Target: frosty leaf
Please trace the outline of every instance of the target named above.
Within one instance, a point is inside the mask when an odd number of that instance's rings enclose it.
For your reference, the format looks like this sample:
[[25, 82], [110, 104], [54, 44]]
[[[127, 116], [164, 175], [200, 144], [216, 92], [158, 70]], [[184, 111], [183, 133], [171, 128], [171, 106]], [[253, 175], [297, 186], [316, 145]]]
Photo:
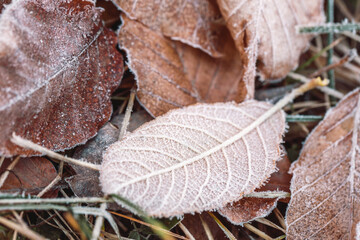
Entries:
[[215, 21], [222, 17], [214, 0], [209, 1], [197, 0], [190, 1], [168, 0], [160, 2], [156, 0], [144, 0], [140, 1], [136, 0], [113, 0], [126, 14], [131, 19], [137, 20], [157, 32], [174, 40], [177, 40], [199, 49], [215, 57], [222, 56], [218, 48], [222, 46], [218, 42], [219, 35], [216, 33], [221, 25]]
[[193, 212], [199, 212], [223, 207], [226, 203], [238, 200], [243, 195], [251, 192], [265, 181], [275, 169], [275, 162], [280, 156], [279, 146], [285, 126], [284, 114], [281, 110], [244, 136], [242, 130], [269, 109], [271, 105], [266, 103], [254, 101], [248, 101], [241, 104], [230, 103], [200, 104], [174, 110], [144, 125], [122, 140], [111, 145], [104, 154], [100, 175], [100, 181], [105, 194], [116, 193], [128, 199], [138, 205], [152, 216], [166, 217]]
[[360, 172], [359, 138], [360, 122], [360, 90], [358, 89], [347, 95], [334, 109], [329, 110], [323, 121], [315, 128], [306, 141], [301, 153], [298, 161], [293, 164], [291, 168], [293, 175], [291, 186], [291, 191], [292, 195], [287, 213], [286, 219], [288, 228], [287, 235], [287, 239], [355, 239], [356, 233], [356, 226], [360, 221]]
[[119, 39], [120, 47], [127, 51], [129, 62], [129, 66], [136, 76], [138, 84], [138, 97], [140, 101], [149, 112], [153, 115], [158, 116], [174, 108], [185, 106], [199, 101], [214, 102], [235, 100], [239, 102], [253, 95], [253, 82], [242, 82], [243, 73], [242, 60], [240, 56], [237, 52], [230, 36], [226, 29], [223, 29], [222, 48], [226, 54], [223, 58], [214, 59], [199, 50], [195, 49], [184, 44], [173, 42], [166, 38], [151, 30], [142, 24], [124, 17], [124, 22], [122, 27], [119, 32]]
[[244, 0], [240, 1], [228, 0], [217, 0], [220, 9], [240, 53], [247, 56], [246, 72], [245, 77], [246, 79], [255, 77], [255, 65], [257, 60], [258, 71], [263, 79], [275, 79], [284, 77], [287, 73], [298, 65], [298, 59], [302, 51], [304, 51], [308, 45], [309, 35], [297, 35], [295, 31], [295, 26], [299, 24], [319, 23], [323, 23], [325, 19], [323, 12], [323, 0], [317, 0], [283, 1], [275, 0], [271, 1], [257, 0]]
[[[96, 137], [88, 141], [85, 145], [77, 147], [73, 157], [77, 159], [86, 159], [88, 162], [101, 165], [103, 153], [107, 147], [118, 140], [121, 126], [124, 114], [113, 117], [112, 124], [108, 123], [100, 129]], [[74, 164], [70, 164], [75, 172], [73, 176], [65, 179], [76, 196], [83, 197], [102, 196], [101, 188], [99, 184], [99, 175], [98, 171], [91, 170]], [[152, 119], [144, 110], [132, 113], [128, 128], [129, 132], [134, 130], [146, 122]], [[115, 127], [119, 125], [119, 128]]]
[[[245, 197], [236, 202], [227, 204], [225, 207], [220, 209], [219, 213], [225, 217], [234, 224], [240, 224], [251, 221], [257, 218], [264, 217], [270, 214], [277, 204], [278, 198], [263, 198]], [[277, 162], [277, 167], [279, 171], [272, 174], [270, 178], [268, 183], [260, 188], [255, 190], [255, 192], [261, 192], [282, 191], [289, 192], [291, 176], [288, 172], [290, 165], [289, 159], [285, 155], [281, 160]]]
[[103, 27], [100, 17], [100, 9], [95, 8], [92, 2], [79, 0], [69, 2], [60, 0], [52, 1], [40, 1], [27, 0], [23, 1], [15, 1], [5, 8], [0, 18], [0, 93], [1, 97], [0, 104], [0, 155], [10, 156], [15, 154], [32, 155], [36, 152], [17, 147], [8, 140], [13, 131], [18, 135], [53, 150], [63, 150], [84, 142], [96, 134], [97, 130], [107, 121], [111, 113], [110, 94], [118, 85], [122, 75], [122, 55], [115, 50], [116, 39], [113, 33]]
[[[39, 193], [53, 181], [57, 175], [57, 173], [52, 163], [48, 160], [44, 158], [38, 157], [29, 157], [27, 158], [21, 158], [14, 168], [10, 171], [8, 176], [4, 184], [0, 189], [0, 193], [16, 193], [20, 194], [24, 192], [27, 194], [35, 195]], [[4, 173], [11, 162], [11, 158], [5, 159], [5, 160], [0, 169], [0, 175]], [[49, 190], [43, 197], [49, 198], [57, 196], [57, 190]]]

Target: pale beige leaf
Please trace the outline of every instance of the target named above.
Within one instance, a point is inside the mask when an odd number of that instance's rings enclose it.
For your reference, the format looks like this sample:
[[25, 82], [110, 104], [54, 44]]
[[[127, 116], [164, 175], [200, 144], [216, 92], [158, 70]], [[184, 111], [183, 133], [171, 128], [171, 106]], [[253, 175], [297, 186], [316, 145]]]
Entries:
[[308, 138], [301, 153], [298, 161], [293, 164], [291, 168], [293, 175], [291, 186], [292, 197], [289, 206], [286, 219], [288, 227], [287, 239], [355, 239], [356, 231], [356, 226], [360, 221], [360, 157], [359, 152], [360, 148], [359, 143], [360, 137], [359, 133], [360, 125], [360, 90], [357, 89], [345, 97], [335, 108], [330, 110], [324, 119], [315, 129]]
[[139, 206], [152, 216], [166, 217], [220, 208], [233, 201], [240, 199], [243, 195], [251, 192], [265, 181], [275, 169], [275, 163], [280, 157], [279, 145], [285, 126], [284, 112], [279, 111], [245, 135], [242, 131], [270, 108], [270, 104], [251, 100], [240, 104], [231, 103], [199, 104], [171, 111], [144, 125], [122, 140], [111, 145], [104, 154], [100, 175], [100, 181], [105, 194], [116, 193], [128, 199]]
[[323, 0], [301, 0], [297, 1], [285, 0], [217, 0], [222, 14], [233, 37], [240, 53], [247, 55], [248, 60], [246, 68], [246, 78], [253, 78], [255, 75], [255, 65], [257, 61], [258, 71], [262, 79], [278, 79], [286, 76], [286, 74], [297, 66], [300, 54], [307, 48], [310, 35], [298, 35], [295, 31], [295, 26], [300, 24], [319, 23], [323, 23], [325, 19], [323, 12]]
[[187, 44], [195, 48], [198, 48], [215, 58], [221, 56], [221, 46], [218, 41], [220, 37], [217, 32], [221, 26], [217, 20], [222, 18], [215, 0], [194, 0], [190, 1], [186, 0], [167, 0], [163, 1], [155, 0], [113, 0], [129, 18], [137, 20], [153, 30], [167, 37]]
[[222, 49], [225, 54], [222, 58], [213, 58], [199, 50], [188, 46], [179, 42], [172, 41], [151, 30], [141, 23], [131, 20], [127, 17], [123, 17], [123, 25], [119, 32], [119, 43], [121, 48], [125, 49], [128, 56], [128, 65], [135, 75], [138, 83], [138, 99], [149, 112], [154, 116], [158, 116], [174, 108], [185, 106], [198, 102], [213, 102], [232, 101], [240, 102], [247, 98], [253, 97], [254, 87], [253, 80], [247, 82], [243, 81], [243, 61], [236, 49], [229, 33], [224, 27], [222, 30]]

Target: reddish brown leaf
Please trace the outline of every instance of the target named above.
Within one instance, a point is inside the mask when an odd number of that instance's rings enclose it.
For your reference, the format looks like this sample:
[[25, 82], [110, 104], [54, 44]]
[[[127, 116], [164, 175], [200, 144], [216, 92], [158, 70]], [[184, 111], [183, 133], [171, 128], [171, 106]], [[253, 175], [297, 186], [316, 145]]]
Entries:
[[[113, 117], [112, 124], [108, 123], [100, 129], [96, 137], [90, 140], [84, 145], [77, 148], [73, 157], [77, 159], [85, 159], [89, 162], [96, 164], [101, 164], [102, 160], [102, 155], [106, 148], [113, 143], [118, 140], [124, 114]], [[99, 182], [99, 172], [95, 171], [71, 164], [75, 174], [65, 180], [69, 185], [77, 197], [103, 196]], [[143, 110], [141, 110], [132, 114], [127, 130], [131, 132], [146, 122], [151, 120], [153, 118]], [[115, 127], [119, 125], [119, 128]]]
[[[30, 157], [26, 158], [21, 158], [14, 168], [10, 171], [8, 176], [4, 184], [0, 189], [0, 192], [5, 193], [23, 193], [34, 195], [38, 194], [40, 192], [54, 180], [57, 175], [57, 173], [52, 163], [48, 160], [44, 158], [40, 157]], [[4, 173], [11, 162], [11, 159], [5, 159], [5, 160], [0, 169], [0, 175]], [[48, 198], [57, 196], [57, 190], [52, 189], [42, 196]]]
[[359, 239], [360, 231], [360, 143], [360, 90], [358, 89], [347, 95], [335, 108], [328, 111], [325, 117], [308, 137], [300, 154], [299, 160], [293, 163], [291, 167], [293, 178], [291, 182], [291, 198], [286, 216], [287, 227], [287, 239]]
[[36, 152], [19, 148], [9, 141], [12, 132], [41, 145], [54, 150], [61, 150], [70, 148], [85, 141], [96, 134], [97, 130], [108, 120], [112, 111], [109, 97], [111, 93], [118, 85], [122, 75], [122, 55], [115, 50], [116, 39], [113, 33], [103, 27], [100, 17], [100, 9], [95, 8], [92, 2], [79, 0], [68, 2], [63, 0], [45, 1], [26, 0], [12, 2], [3, 12], [0, 18], [0, 93], [2, 97], [0, 101], [0, 154], [7, 156], [18, 154], [27, 155], [32, 155]]
[[198, 101], [202, 102], [235, 101], [239, 102], [243, 100], [247, 97], [253, 97], [253, 81], [245, 82], [242, 81], [243, 74], [242, 61], [227, 30], [224, 28], [222, 33], [222, 50], [226, 53], [223, 58], [214, 59], [199, 50], [178, 42], [174, 42], [151, 30], [142, 24], [124, 17], [124, 22], [122, 27], [119, 32], [119, 41], [121, 48], [125, 49], [128, 55], [130, 69], [133, 71], [137, 79], [138, 87], [138, 98], [143, 105], [153, 115], [158, 116], [174, 108], [180, 107], [192, 104]]
[[286, 74], [297, 66], [300, 54], [308, 47], [309, 35], [299, 35], [296, 33], [295, 26], [301, 24], [318, 23], [322, 23], [325, 19], [323, 11], [323, 0], [276, 1], [250, 0], [235, 1], [231, 0], [217, 0], [219, 7], [238, 49], [243, 57], [247, 59], [245, 67], [246, 71], [245, 75], [245, 79], [253, 79], [256, 73], [255, 68], [257, 66], [262, 79], [278, 79], [286, 76]]
[[[278, 198], [260, 198], [246, 197], [234, 203], [229, 204], [225, 207], [219, 210], [219, 213], [225, 217], [231, 222], [235, 224], [240, 224], [251, 221], [257, 218], [264, 217], [270, 214], [277, 204]], [[281, 160], [277, 162], [277, 167], [279, 171], [272, 174], [269, 180], [270, 181], [260, 188], [255, 190], [255, 192], [283, 191], [289, 192], [291, 176], [288, 172], [290, 166], [290, 162], [286, 155]]]
[[214, 0], [205, 0], [181, 1], [177, 0], [157, 1], [117, 0], [113, 0], [126, 14], [131, 19], [137, 20], [153, 30], [167, 37], [187, 44], [193, 47], [198, 48], [207, 53], [215, 57], [221, 56], [221, 50], [222, 46], [218, 41], [220, 37], [217, 33], [221, 27], [217, 20], [221, 19], [221, 15]]

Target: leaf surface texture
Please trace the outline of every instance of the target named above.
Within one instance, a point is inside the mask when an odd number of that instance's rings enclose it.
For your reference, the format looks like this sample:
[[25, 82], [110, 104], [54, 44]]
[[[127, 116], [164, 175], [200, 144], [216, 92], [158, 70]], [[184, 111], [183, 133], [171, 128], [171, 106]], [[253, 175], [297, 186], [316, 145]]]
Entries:
[[0, 127], [1, 131], [0, 140], [0, 154], [6, 156], [19, 154], [26, 155], [34, 155], [33, 151], [19, 148], [9, 141], [10, 136], [14, 132], [18, 135], [52, 150], [64, 150], [84, 142], [95, 135], [98, 130], [109, 118], [112, 111], [110, 95], [120, 83], [123, 69], [121, 55], [116, 49], [116, 36], [111, 32], [104, 28], [100, 16], [101, 11], [92, 2], [78, 0], [69, 2], [61, 0], [49, 1], [40, 1], [26, 0], [24, 1], [14, 1], [5, 8], [0, 18]]
[[262, 79], [276, 79], [284, 77], [289, 72], [297, 66], [300, 55], [308, 46], [308, 42], [311, 36], [307, 35], [297, 35], [295, 29], [296, 25], [323, 23], [325, 19], [323, 11], [323, 0], [301, 0], [297, 1], [283, 0], [217, 0], [219, 6], [222, 14], [240, 53], [247, 56], [246, 71], [245, 78], [254, 78], [256, 71], [260, 73]]
[[100, 173], [100, 181], [105, 194], [116, 193], [137, 204], [149, 214], [153, 216], [166, 217], [214, 209], [222, 207], [227, 203], [238, 200], [244, 194], [251, 192], [265, 181], [275, 169], [275, 163], [280, 157], [279, 145], [285, 126], [284, 114], [280, 111], [243, 137], [239, 133], [272, 106], [269, 104], [250, 100], [241, 104], [229, 103], [199, 104], [172, 111], [144, 125], [127, 136], [121, 141], [115, 143], [108, 148], [103, 157], [102, 167]]
[[291, 184], [291, 189], [292, 197], [287, 212], [287, 239], [355, 239], [358, 230], [356, 228], [360, 221], [360, 154], [359, 136], [360, 124], [360, 90], [358, 89], [347, 95], [335, 108], [329, 110], [323, 121], [315, 128], [306, 141], [298, 161], [292, 165], [293, 178]]

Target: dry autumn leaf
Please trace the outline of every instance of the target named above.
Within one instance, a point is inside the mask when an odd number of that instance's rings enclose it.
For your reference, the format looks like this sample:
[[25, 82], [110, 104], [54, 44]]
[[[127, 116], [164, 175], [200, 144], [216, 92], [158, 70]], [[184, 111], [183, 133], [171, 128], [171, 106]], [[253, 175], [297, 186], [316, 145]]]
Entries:
[[300, 24], [319, 23], [323, 23], [325, 19], [323, 12], [323, 0], [278, 1], [246, 0], [239, 1], [229, 0], [217, 0], [220, 9], [238, 49], [242, 55], [247, 56], [245, 79], [252, 79], [255, 75], [255, 65], [262, 79], [278, 79], [286, 76], [286, 74], [297, 66], [300, 54], [308, 47], [309, 35], [298, 35], [295, 31], [295, 26]]
[[291, 184], [291, 191], [292, 195], [286, 215], [287, 229], [287, 239], [358, 239], [360, 232], [360, 202], [359, 198], [360, 186], [360, 157], [359, 152], [360, 108], [360, 90], [358, 89], [349, 94], [334, 108], [329, 111], [322, 122], [316, 127], [307, 139], [300, 155], [299, 160], [292, 165], [293, 178]]
[[[21, 158], [19, 161], [9, 173], [9, 174], [0, 190], [1, 193], [17, 193], [19, 194], [24, 193], [28, 194], [35, 195], [42, 191], [46, 187], [54, 180], [57, 175], [55, 168], [52, 163], [48, 160], [44, 158], [40, 157], [29, 157], [27, 158]], [[8, 158], [2, 163], [0, 170], [0, 175], [4, 173], [12, 161]], [[50, 189], [43, 197], [49, 198], [56, 197], [58, 191], [54, 189]]]
[[237, 52], [232, 39], [227, 30], [223, 28], [222, 46], [221, 50], [225, 53], [224, 57], [215, 59], [198, 50], [181, 43], [172, 41], [153, 31], [142, 24], [123, 16], [123, 24], [119, 32], [119, 43], [121, 48], [126, 50], [128, 57], [128, 65], [135, 75], [138, 83], [138, 98], [141, 103], [152, 115], [157, 116], [165, 113], [171, 109], [188, 105], [198, 102], [204, 102], [235, 101], [240, 102], [253, 96], [253, 81], [245, 82], [242, 80], [243, 74], [242, 61], [241, 57]]
[[[253, 220], [257, 218], [264, 217], [270, 214], [275, 207], [279, 199], [280, 198], [265, 198], [245, 197], [236, 202], [227, 204], [226, 207], [220, 209], [218, 212], [225, 217], [234, 224], [242, 224]], [[255, 192], [265, 192], [280, 191], [289, 192], [291, 176], [288, 172], [290, 166], [290, 162], [286, 155], [281, 160], [277, 162], [277, 168], [280, 170], [274, 173], [273, 173], [266, 184], [260, 188], [255, 190]]]
[[116, 49], [116, 36], [104, 27], [100, 17], [100, 9], [95, 7], [93, 2], [77, 0], [69, 2], [64, 0], [44, 1], [24, 0], [26, 1], [14, 1], [6, 7], [0, 17], [0, 93], [1, 97], [0, 104], [0, 155], [9, 156], [17, 154], [28, 155], [34, 155], [33, 151], [20, 148], [10, 142], [9, 138], [13, 132], [27, 139], [53, 150], [61, 150], [70, 148], [85, 141], [96, 134], [98, 130], [109, 118], [112, 111], [110, 100], [110, 94], [119, 84], [122, 74], [122, 56]]
[[219, 39], [218, 32], [221, 26], [216, 20], [221, 19], [221, 15], [215, 1], [213, 0], [205, 0], [181, 1], [177, 0], [157, 1], [141, 0], [143, 1], [131, 0], [113, 0], [113, 2], [119, 6], [121, 10], [125, 12], [130, 19], [137, 20], [153, 30], [173, 40], [177, 40], [193, 47], [198, 48], [212, 56], [217, 57], [221, 56], [221, 45], [218, 41]]
[[122, 140], [111, 145], [104, 154], [102, 166], [100, 172], [100, 181], [105, 194], [118, 194], [128, 199], [139, 206], [152, 216], [165, 217], [216, 209], [224, 206], [228, 203], [238, 200], [243, 195], [251, 192], [265, 181], [275, 169], [275, 162], [280, 156], [279, 146], [285, 127], [285, 121], [283, 112], [279, 111], [264, 122], [246, 134], [243, 130], [271, 107], [268, 103], [253, 101], [248, 101], [241, 104], [230, 103], [200, 104], [174, 110], [144, 125], [127, 136]]

